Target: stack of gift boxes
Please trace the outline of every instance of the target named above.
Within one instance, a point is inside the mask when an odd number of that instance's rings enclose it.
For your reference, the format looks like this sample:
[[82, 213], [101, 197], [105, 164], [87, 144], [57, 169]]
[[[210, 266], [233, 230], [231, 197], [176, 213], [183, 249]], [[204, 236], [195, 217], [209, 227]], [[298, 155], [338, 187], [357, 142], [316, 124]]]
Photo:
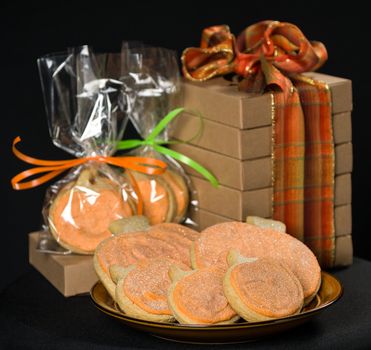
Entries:
[[[191, 214], [192, 219], [203, 229], [216, 223], [235, 220], [244, 221], [249, 214], [268, 218], [272, 217], [273, 174], [272, 169], [272, 94], [253, 95], [238, 91], [236, 84], [223, 78], [217, 78], [204, 82], [196, 82], [184, 81], [184, 107], [190, 111], [194, 110], [202, 114], [202, 119], [191, 114], [184, 113], [177, 121], [173, 133], [173, 138], [181, 140], [191, 140], [190, 142], [174, 144], [172, 148], [190, 157], [210, 170], [217, 178], [220, 184], [219, 188], [214, 188], [196, 172], [186, 166], [186, 171], [190, 176], [197, 194], [198, 206]], [[335, 149], [335, 224], [336, 240], [335, 265], [349, 265], [352, 259], [351, 185], [352, 160], [351, 125], [352, 95], [350, 80], [317, 73], [306, 73], [310, 77], [326, 82], [330, 88], [332, 96], [333, 130]], [[202, 123], [202, 132], [199, 137], [192, 139]]]

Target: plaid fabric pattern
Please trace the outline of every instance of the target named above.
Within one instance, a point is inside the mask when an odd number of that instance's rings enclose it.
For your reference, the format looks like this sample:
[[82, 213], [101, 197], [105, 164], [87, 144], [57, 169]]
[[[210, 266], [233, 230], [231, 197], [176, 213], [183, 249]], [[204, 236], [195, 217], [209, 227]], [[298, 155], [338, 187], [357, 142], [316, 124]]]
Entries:
[[335, 255], [334, 201], [335, 156], [332, 123], [331, 100], [331, 93], [327, 85], [318, 81], [309, 81], [303, 78], [303, 81], [296, 81], [295, 83], [300, 95], [301, 104], [305, 117], [305, 168], [304, 197], [305, 201], [304, 212], [304, 241], [315, 253], [323, 266], [331, 267], [334, 263]]
[[295, 89], [292, 94], [286, 99], [282, 93], [274, 93], [273, 146], [272, 154], [273, 164], [273, 218], [285, 223], [287, 228], [287, 232], [299, 239], [304, 241], [304, 185], [305, 141], [305, 125], [303, 112], [300, 103], [300, 95]]
[[285, 222], [287, 226], [287, 232], [306, 243], [316, 255], [322, 266], [331, 267], [334, 262], [335, 241], [334, 218], [334, 149], [332, 129], [331, 100], [330, 92], [327, 86], [320, 82], [297, 76], [293, 81], [296, 89], [291, 96], [285, 100], [282, 93], [274, 93], [274, 143], [273, 150], [274, 182], [273, 215], [275, 219]]
[[334, 263], [335, 247], [334, 212], [334, 148], [332, 130], [331, 99], [330, 92], [326, 84], [312, 80], [299, 74], [308, 71], [312, 71], [320, 67], [327, 60], [327, 51], [322, 43], [308, 41], [298, 27], [291, 24], [274, 21], [263, 21], [248, 27], [236, 39], [226, 26], [214, 26], [204, 30], [200, 47], [185, 49], [182, 56], [183, 74], [190, 80], [203, 81], [215, 76], [233, 72], [240, 77], [239, 89], [244, 91], [262, 93], [269, 90], [272, 94], [272, 111], [273, 132], [272, 136], [273, 186], [273, 218], [282, 221], [286, 224], [288, 233], [305, 242], [313, 251], [323, 267], [331, 267]]

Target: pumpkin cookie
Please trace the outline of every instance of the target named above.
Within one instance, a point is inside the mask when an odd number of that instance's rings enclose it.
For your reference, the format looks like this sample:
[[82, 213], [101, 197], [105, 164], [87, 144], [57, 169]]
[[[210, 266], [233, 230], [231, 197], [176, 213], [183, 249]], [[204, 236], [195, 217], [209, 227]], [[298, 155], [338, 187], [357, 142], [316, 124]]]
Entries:
[[238, 222], [228, 222], [215, 225], [208, 228], [201, 232], [200, 238], [193, 243], [191, 254], [193, 268], [198, 268], [212, 266], [217, 263], [227, 266], [227, 255], [230, 249], [234, 249], [238, 250], [245, 256], [249, 256], [261, 258], [266, 257], [281, 261], [287, 265], [299, 280], [303, 288], [304, 294], [304, 305], [308, 304], [314, 297], [318, 291], [321, 283], [321, 269], [315, 256], [307, 246], [295, 238], [287, 234], [269, 229], [265, 229], [244, 223]]
[[151, 321], [164, 322], [170, 322], [174, 320], [172, 313], [169, 308], [167, 300], [167, 294], [171, 281], [168, 273], [170, 266], [176, 266], [186, 270], [190, 268], [180, 263], [170, 259], [161, 257], [159, 258], [149, 259], [143, 260], [134, 265], [129, 266], [118, 281], [115, 293], [117, 302], [121, 310], [130, 316]]
[[48, 219], [51, 233], [61, 246], [74, 252], [82, 254], [92, 254], [99, 243], [103, 240], [111, 235], [108, 228], [111, 221], [134, 214], [128, 202], [123, 200], [119, 186], [108, 179], [92, 173], [91, 169], [87, 168], [82, 171], [77, 181], [67, 184], [59, 193], [54, 200], [49, 210]]
[[139, 188], [143, 201], [144, 209], [143, 207], [144, 215], [148, 217], [150, 224], [153, 225], [164, 222], [171, 222], [176, 213], [176, 201], [173, 192], [168, 184], [159, 176], [150, 176], [136, 172], [131, 172], [135, 179]]
[[183, 324], [225, 324], [234, 323], [239, 317], [229, 304], [223, 292], [223, 278], [225, 273], [225, 269], [217, 266], [210, 267], [194, 271], [182, 271], [176, 267], [172, 266], [170, 270], [170, 276], [173, 281], [168, 294], [168, 304], [177, 321]]
[[167, 169], [161, 176], [167, 183], [170, 187], [174, 194], [176, 202], [176, 212], [175, 216], [172, 221], [178, 223], [183, 221], [188, 208], [189, 200], [189, 194], [187, 185], [183, 177], [174, 171], [169, 169]]
[[304, 298], [302, 286], [297, 278], [289, 268], [280, 262], [276, 260], [268, 258], [244, 258], [235, 251], [231, 251], [228, 255], [228, 260], [230, 267], [225, 275], [223, 282], [224, 293], [230, 304], [237, 313], [247, 321], [255, 322], [284, 317], [299, 313], [303, 305]]

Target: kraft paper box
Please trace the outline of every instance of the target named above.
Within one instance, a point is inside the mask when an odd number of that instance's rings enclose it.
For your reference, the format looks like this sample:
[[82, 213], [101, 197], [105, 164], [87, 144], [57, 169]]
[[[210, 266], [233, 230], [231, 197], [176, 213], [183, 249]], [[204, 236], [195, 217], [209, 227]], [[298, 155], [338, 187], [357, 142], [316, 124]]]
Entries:
[[98, 279], [93, 266], [93, 256], [77, 255], [55, 255], [42, 253], [36, 250], [39, 232], [29, 233], [29, 262], [57, 289], [66, 297], [72, 296], [89, 292], [91, 288], [98, 280]]
[[[210, 151], [197, 146], [179, 143], [171, 145], [171, 148], [189, 157], [203, 165], [217, 177], [219, 183], [228, 187], [242, 191], [263, 188], [272, 186], [272, 163], [271, 156], [267, 154], [260, 158], [252, 159], [242, 161], [238, 159], [226, 156], [222, 154]], [[347, 174], [352, 172], [352, 144], [349, 142], [335, 146], [335, 155], [336, 159], [335, 170], [336, 175]], [[200, 177], [199, 173], [189, 167], [184, 166], [188, 174]], [[256, 142], [259, 144], [262, 140]]]
[[[201, 122], [200, 118], [190, 114], [185, 113], [180, 116], [176, 122], [176, 127], [171, 134], [173, 138], [181, 140], [191, 140], [189, 144], [220, 154], [237, 159], [242, 161], [247, 160], [270, 156], [272, 144], [272, 129], [271, 125], [250, 129], [240, 129], [206, 119], [206, 115], [202, 122], [202, 134], [195, 139], [194, 136], [200, 128]], [[349, 111], [333, 115], [334, 137], [334, 141], [336, 145], [345, 145], [351, 143], [351, 113]]]
[[[242, 191], [237, 190], [221, 185], [216, 189], [206, 180], [194, 176], [190, 176], [194, 187], [197, 193], [196, 198], [198, 202], [198, 208], [235, 220], [244, 221], [248, 215], [260, 216], [267, 218], [272, 217], [272, 204], [273, 188], [269, 187], [254, 190]], [[335, 177], [335, 222], [336, 220], [336, 212], [337, 208], [342, 208], [350, 205], [351, 201], [351, 177], [349, 173]], [[335, 226], [335, 230], [339, 230], [343, 227], [344, 223]], [[349, 234], [351, 230], [345, 233]]]
[[[249, 129], [266, 126], [272, 124], [271, 116], [272, 106], [271, 94], [267, 94], [258, 96], [238, 91], [237, 86], [221, 77], [204, 82], [196, 82], [184, 81], [183, 87], [184, 91], [184, 104], [186, 108], [197, 110], [207, 119], [239, 129]], [[318, 73], [305, 73], [309, 77], [323, 81], [329, 85], [332, 95], [332, 113], [336, 114], [352, 110], [352, 102], [351, 81], [347, 79], [336, 77]]]

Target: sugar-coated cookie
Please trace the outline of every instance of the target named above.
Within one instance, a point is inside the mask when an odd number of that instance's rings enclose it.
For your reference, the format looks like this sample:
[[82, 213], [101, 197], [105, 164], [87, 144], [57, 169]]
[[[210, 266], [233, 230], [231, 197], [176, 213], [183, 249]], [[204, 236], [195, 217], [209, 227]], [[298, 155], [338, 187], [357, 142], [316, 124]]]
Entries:
[[134, 177], [139, 189], [143, 202], [143, 210], [144, 214], [148, 219], [151, 225], [153, 225], [165, 222], [171, 222], [174, 218], [176, 214], [176, 200], [173, 191], [167, 182], [160, 176], [153, 176], [147, 175], [137, 172], [131, 172], [132, 176]]
[[109, 224], [114, 220], [130, 216], [134, 214], [128, 200], [124, 200], [119, 186], [108, 179], [96, 174], [91, 174], [91, 170], [87, 168], [83, 170], [77, 180], [68, 184], [63, 188], [60, 191], [49, 208], [48, 220], [50, 231], [58, 243], [65, 248], [80, 254], [93, 254], [95, 249], [100, 242], [111, 235], [109, 229]]
[[234, 323], [239, 317], [229, 304], [223, 292], [223, 279], [226, 269], [215, 266], [193, 271], [182, 271], [173, 266], [170, 271], [170, 276], [173, 281], [168, 293], [168, 304], [175, 318], [179, 323], [186, 324], [225, 324]]
[[172, 221], [178, 223], [183, 221], [188, 208], [189, 200], [189, 194], [188, 187], [184, 179], [181, 175], [170, 169], [168, 169], [161, 175], [160, 175], [162, 179], [166, 181], [173, 193], [176, 201], [176, 213]]
[[137, 264], [129, 266], [123, 273], [119, 272], [120, 276], [115, 291], [116, 301], [123, 312], [130, 316], [151, 321], [160, 322], [170, 322], [174, 320], [172, 313], [169, 308], [167, 299], [167, 295], [170, 284], [169, 270], [170, 266], [175, 266], [187, 270], [189, 268], [183, 264], [167, 258], [160, 257], [158, 258], [141, 260]]
[[286, 265], [279, 261], [268, 258], [244, 258], [236, 251], [231, 250], [227, 257], [230, 266], [224, 277], [223, 285], [225, 296], [232, 307], [245, 321], [255, 322], [284, 317], [299, 313], [303, 305], [304, 299], [303, 289], [298, 279]]
[[199, 268], [212, 266], [218, 263], [227, 267], [227, 254], [232, 249], [238, 250], [245, 256], [273, 258], [286, 264], [299, 280], [303, 288], [304, 294], [304, 305], [308, 304], [314, 297], [318, 291], [321, 283], [321, 269], [315, 256], [312, 252], [306, 245], [290, 235], [270, 229], [266, 229], [240, 222], [227, 222], [212, 226], [201, 232], [200, 238], [193, 243], [191, 254], [192, 264], [194, 268]]

